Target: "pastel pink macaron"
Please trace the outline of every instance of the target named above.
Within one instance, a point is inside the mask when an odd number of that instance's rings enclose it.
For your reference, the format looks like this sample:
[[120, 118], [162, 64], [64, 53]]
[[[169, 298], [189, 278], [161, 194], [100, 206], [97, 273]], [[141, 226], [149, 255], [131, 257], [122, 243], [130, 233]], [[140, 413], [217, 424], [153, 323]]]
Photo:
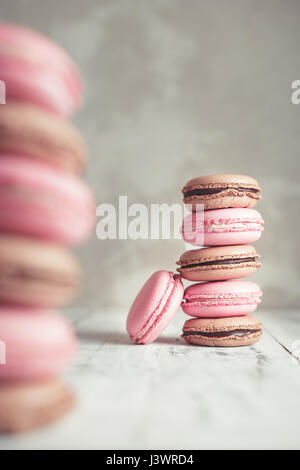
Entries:
[[209, 210], [202, 212], [195, 212], [188, 215], [184, 220], [182, 228], [182, 235], [184, 240], [188, 243], [198, 246], [214, 246], [235, 245], [253, 243], [259, 239], [264, 229], [264, 221], [259, 212], [253, 209], [241, 208], [228, 208], [224, 209]]
[[216, 282], [199, 283], [189, 286], [185, 291], [182, 306], [183, 311], [190, 316], [210, 318], [241, 316], [247, 315], [255, 311], [261, 300], [262, 293], [257, 284], [249, 281], [227, 280], [228, 281]]
[[95, 223], [95, 202], [89, 188], [81, 179], [74, 175], [65, 173], [43, 162], [19, 156], [8, 156], [2, 155], [0, 159], [0, 230], [3, 232], [35, 237], [60, 243], [75, 244], [82, 242], [90, 235]]
[[40, 380], [55, 377], [61, 373], [73, 358], [77, 348], [77, 340], [71, 326], [65, 317], [52, 311], [26, 308], [17, 308], [0, 306], [0, 350], [1, 354], [0, 359], [0, 381], [4, 381], [11, 380], [15, 381], [32, 380]]
[[132, 340], [139, 344], [148, 344], [155, 340], [165, 329], [180, 307], [183, 296], [184, 288], [180, 276], [164, 270], [161, 270], [154, 273], [145, 284], [137, 296], [130, 310], [127, 320], [127, 330]]
[[68, 117], [72, 115], [81, 104], [82, 86], [80, 76], [76, 66], [68, 54], [56, 43], [39, 33], [21, 26], [5, 23], [0, 23], [0, 78], [6, 85], [6, 96], [7, 102], [16, 101], [30, 103], [56, 114]]

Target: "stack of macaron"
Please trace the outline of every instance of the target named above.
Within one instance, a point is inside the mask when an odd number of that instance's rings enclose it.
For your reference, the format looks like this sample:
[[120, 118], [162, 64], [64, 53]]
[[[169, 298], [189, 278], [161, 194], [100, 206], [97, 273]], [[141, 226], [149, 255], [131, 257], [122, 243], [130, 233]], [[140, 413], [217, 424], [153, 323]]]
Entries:
[[79, 108], [82, 91], [80, 75], [68, 54], [51, 40], [31, 30], [10, 24], [0, 24], [0, 79], [6, 84], [6, 105], [0, 105], [0, 352], [0, 432], [15, 432], [29, 429], [46, 424], [64, 415], [73, 405], [73, 394], [60, 380], [61, 374], [76, 352], [77, 340], [69, 321], [56, 309], [66, 306], [71, 300], [80, 284], [80, 269], [76, 258], [69, 248], [86, 240], [94, 226], [95, 205], [92, 193], [80, 176], [88, 159], [86, 145], [78, 130], [68, 119]]
[[186, 184], [183, 189], [184, 202], [191, 212], [184, 220], [182, 228], [183, 239], [189, 244], [203, 247], [185, 251], [177, 263], [180, 267], [178, 269], [182, 277], [195, 283], [186, 288], [182, 305], [183, 312], [195, 318], [186, 321], [183, 330], [183, 337], [188, 343], [206, 346], [238, 346], [254, 344], [262, 335], [262, 324], [252, 314], [261, 300], [262, 292], [255, 283], [242, 279], [251, 274], [261, 266], [260, 257], [252, 245], [261, 236], [264, 222], [260, 214], [253, 208], [260, 198], [260, 188], [256, 180], [250, 177], [239, 175], [211, 175], [193, 179]]
[[[180, 307], [192, 318], [186, 321], [183, 330], [183, 337], [188, 343], [206, 346], [241, 346], [250, 345], [258, 341], [262, 333], [262, 324], [251, 313], [256, 309], [261, 299], [262, 293], [260, 289], [255, 283], [241, 279], [253, 273], [260, 265], [260, 257], [251, 243], [255, 242], [260, 237], [263, 230], [263, 218], [253, 207], [260, 198], [260, 187], [255, 179], [239, 175], [213, 175], [194, 179], [188, 182], [183, 189], [184, 201], [190, 211], [183, 223], [182, 234], [185, 241], [192, 245], [202, 247], [186, 251], [179, 259], [178, 275], [164, 270], [158, 271], [151, 276], [138, 294], [129, 312], [127, 320], [127, 330], [132, 340], [139, 344], [151, 343], [162, 333]], [[182, 278], [195, 282], [184, 290]]]

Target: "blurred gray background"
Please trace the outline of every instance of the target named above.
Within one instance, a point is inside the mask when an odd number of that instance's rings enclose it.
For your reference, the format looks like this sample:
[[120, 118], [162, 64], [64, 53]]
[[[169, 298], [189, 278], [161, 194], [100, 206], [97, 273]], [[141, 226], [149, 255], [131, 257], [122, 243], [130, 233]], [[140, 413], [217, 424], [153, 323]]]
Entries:
[[[172, 203], [181, 201], [181, 188], [188, 179], [199, 175], [224, 172], [248, 174], [257, 178], [263, 189], [263, 199], [257, 207], [265, 217], [266, 228], [262, 238], [256, 245], [263, 258], [263, 268], [251, 278], [265, 290], [263, 308], [298, 307], [300, 303], [299, 275], [300, 267], [299, 232], [299, 213], [300, 191], [299, 181], [300, 107], [291, 103], [291, 82], [300, 78], [299, 56], [300, 30], [299, 26], [300, 0], [188, 0], [53, 0], [49, 2], [38, 0], [1, 0], [0, 20], [16, 22], [35, 28], [52, 37], [68, 50], [80, 67], [85, 81], [85, 106], [74, 119], [88, 140], [90, 148], [90, 164], [86, 177], [95, 193], [98, 204], [105, 202], [117, 204], [119, 195], [127, 195], [129, 203]], [[185, 248], [180, 240], [99, 241], [95, 235], [87, 245], [79, 250], [85, 274], [84, 287], [76, 305], [128, 308], [144, 280], [155, 270], [163, 268], [175, 270], [174, 263]]]

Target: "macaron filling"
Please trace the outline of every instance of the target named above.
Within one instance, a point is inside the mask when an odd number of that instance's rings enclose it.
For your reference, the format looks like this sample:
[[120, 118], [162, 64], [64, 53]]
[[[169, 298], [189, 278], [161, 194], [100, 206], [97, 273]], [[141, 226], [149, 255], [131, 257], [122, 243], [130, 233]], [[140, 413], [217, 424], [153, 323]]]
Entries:
[[187, 222], [184, 222], [182, 228], [182, 234], [185, 235], [192, 233], [198, 232], [203, 233], [215, 233], [236, 232], [240, 232], [257, 231], [261, 232], [265, 229], [263, 228], [264, 223], [263, 219], [257, 219], [253, 220], [249, 219], [210, 219], [201, 224], [201, 221], [193, 221], [191, 225]]
[[261, 301], [262, 292], [259, 290], [252, 292], [247, 292], [235, 294], [234, 293], [214, 294], [199, 294], [195, 293], [191, 294], [186, 294], [182, 303], [184, 305], [191, 303], [195, 303], [199, 304], [203, 306], [216, 306], [214, 307], [229, 305], [258, 305]]
[[172, 294], [173, 288], [174, 290], [176, 284], [174, 280], [173, 276], [170, 272], [170, 278], [165, 291], [163, 295], [160, 300], [160, 301], [155, 309], [149, 317], [147, 321], [139, 332], [135, 336], [134, 340], [138, 343], [141, 343], [147, 337], [150, 332], [160, 320], [164, 314], [170, 300]]
[[190, 264], [186, 266], [182, 266], [182, 268], [188, 267], [189, 268], [201, 266], [209, 266], [220, 265], [239, 264], [244, 263], [255, 262], [257, 261], [257, 257], [248, 257], [246, 258], [237, 258], [221, 260], [199, 262], [194, 264]]
[[181, 261], [181, 268], [178, 270], [187, 270], [197, 268], [216, 267], [212, 269], [216, 269], [220, 266], [238, 265], [247, 264], [247, 265], [255, 263], [255, 267], [260, 267], [262, 264], [258, 261], [259, 255], [254, 256], [237, 258], [231, 258], [218, 260], [204, 261], [199, 260], [195, 262], [184, 264]]
[[217, 331], [209, 332], [197, 331], [191, 330], [193, 331], [184, 331], [182, 336], [201, 336], [214, 338], [215, 337], [222, 338], [224, 337], [235, 336], [239, 337], [246, 336], [253, 334], [261, 333], [261, 329], [233, 329], [235, 330], [223, 331]]
[[184, 191], [184, 197], [186, 198], [194, 196], [203, 196], [216, 194], [229, 190], [245, 193], [255, 193], [257, 194], [261, 191], [257, 188], [253, 188], [233, 187], [224, 187], [222, 188], [198, 188], [186, 191]]

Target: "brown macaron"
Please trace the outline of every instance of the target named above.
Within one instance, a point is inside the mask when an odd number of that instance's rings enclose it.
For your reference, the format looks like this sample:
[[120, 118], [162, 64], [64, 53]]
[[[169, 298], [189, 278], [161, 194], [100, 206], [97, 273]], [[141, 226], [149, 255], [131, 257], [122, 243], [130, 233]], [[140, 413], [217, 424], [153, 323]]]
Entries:
[[181, 267], [176, 270], [186, 279], [193, 281], [216, 281], [246, 277], [254, 272], [258, 268], [262, 266], [259, 260], [260, 256], [256, 251], [254, 247], [250, 245], [235, 245], [233, 246], [224, 246], [212, 247], [195, 250], [189, 250], [183, 253], [177, 263]]
[[257, 181], [252, 177], [241, 175], [221, 174], [198, 177], [187, 182], [182, 191], [184, 198], [184, 203], [190, 206], [189, 208], [194, 211], [204, 209], [237, 208], [250, 208], [254, 207], [260, 198], [260, 187]]
[[0, 154], [6, 155], [11, 154], [39, 159], [49, 164], [52, 164], [66, 171], [77, 174], [82, 172], [85, 166], [87, 158], [87, 150], [86, 145], [80, 133], [73, 124], [65, 119], [46, 112], [36, 107], [24, 104], [14, 104], [5, 105], [1, 107], [0, 120]]
[[71, 300], [79, 285], [80, 276], [80, 272], [77, 260], [74, 256], [68, 249], [49, 243], [13, 236], [0, 235], [0, 302], [18, 305], [46, 307], [60, 307], [65, 305]]
[[258, 341], [262, 335], [262, 325], [256, 317], [252, 316], [241, 316], [239, 317], [233, 317], [210, 319], [202, 318], [190, 319], [185, 322], [182, 336], [188, 343], [202, 346], [225, 347], [232, 347], [252, 345]]
[[0, 433], [15, 433], [27, 431], [43, 426], [47, 425], [61, 418], [73, 408], [75, 400], [72, 392], [63, 384], [60, 381], [56, 380], [50, 380], [38, 382], [17, 383], [1, 384], [0, 391]]

